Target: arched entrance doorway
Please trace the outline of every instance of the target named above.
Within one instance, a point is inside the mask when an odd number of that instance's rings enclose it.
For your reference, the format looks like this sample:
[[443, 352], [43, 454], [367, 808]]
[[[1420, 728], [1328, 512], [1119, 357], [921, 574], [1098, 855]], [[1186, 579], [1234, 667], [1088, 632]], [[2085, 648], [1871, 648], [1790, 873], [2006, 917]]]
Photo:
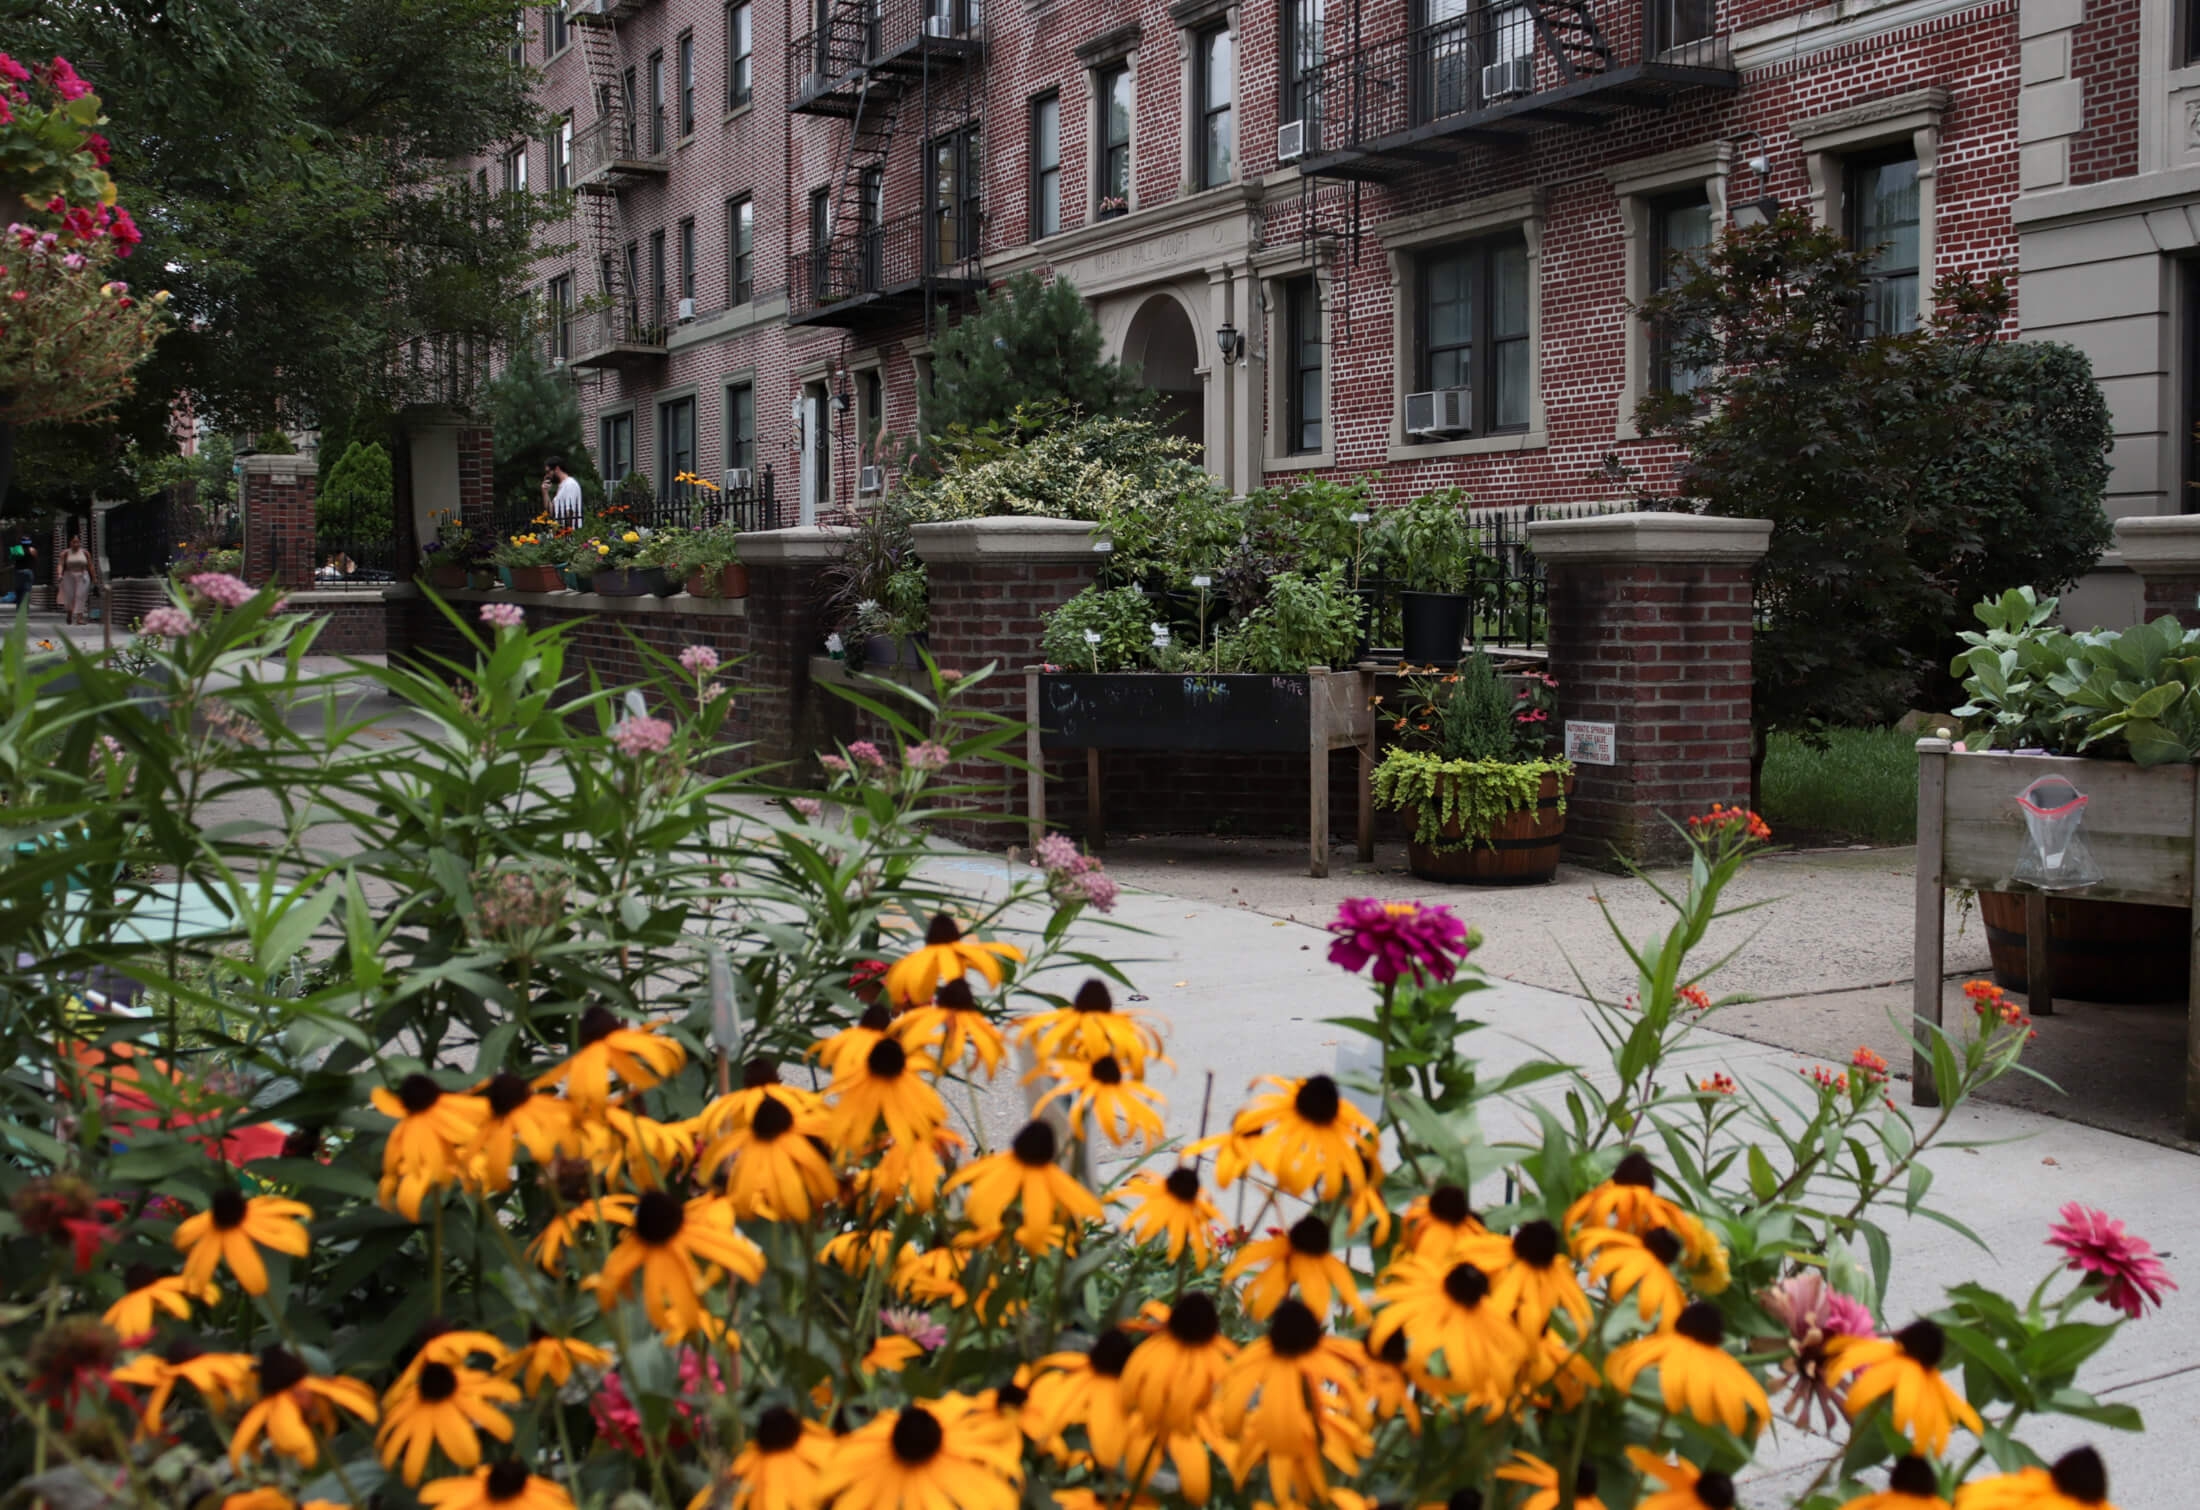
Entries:
[[1137, 370], [1141, 381], [1160, 396], [1159, 416], [1165, 432], [1188, 439], [1204, 453], [1205, 423], [1202, 380], [1197, 372], [1199, 351], [1196, 333], [1181, 303], [1167, 294], [1154, 294], [1136, 311], [1125, 334], [1122, 359]]

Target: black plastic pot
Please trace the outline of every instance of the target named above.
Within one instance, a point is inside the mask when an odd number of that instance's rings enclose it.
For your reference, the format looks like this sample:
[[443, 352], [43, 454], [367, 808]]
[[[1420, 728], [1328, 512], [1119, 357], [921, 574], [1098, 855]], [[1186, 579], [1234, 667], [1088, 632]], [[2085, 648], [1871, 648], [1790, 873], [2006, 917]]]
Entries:
[[1399, 597], [1403, 623], [1403, 660], [1412, 664], [1455, 665], [1461, 658], [1473, 602], [1471, 594], [1400, 592]]

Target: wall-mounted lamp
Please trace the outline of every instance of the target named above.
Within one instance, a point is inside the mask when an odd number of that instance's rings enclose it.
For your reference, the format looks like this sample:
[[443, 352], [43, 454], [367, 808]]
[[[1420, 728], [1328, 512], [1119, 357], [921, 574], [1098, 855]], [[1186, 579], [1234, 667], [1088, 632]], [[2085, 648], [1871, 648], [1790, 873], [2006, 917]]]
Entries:
[[1222, 358], [1225, 362], [1242, 357], [1245, 344], [1243, 335], [1232, 323], [1226, 322], [1216, 330], [1217, 345]]
[[1739, 229], [1750, 229], [1764, 225], [1777, 216], [1782, 208], [1779, 198], [1765, 189], [1770, 169], [1770, 161], [1763, 135], [1745, 127], [1744, 136], [1756, 142], [1756, 149], [1746, 160], [1746, 166], [1756, 175], [1758, 196], [1751, 200], [1733, 205], [1731, 213], [1732, 224]]
[[832, 401], [835, 414], [844, 414], [848, 412], [852, 403], [850, 392], [845, 383], [834, 393]]

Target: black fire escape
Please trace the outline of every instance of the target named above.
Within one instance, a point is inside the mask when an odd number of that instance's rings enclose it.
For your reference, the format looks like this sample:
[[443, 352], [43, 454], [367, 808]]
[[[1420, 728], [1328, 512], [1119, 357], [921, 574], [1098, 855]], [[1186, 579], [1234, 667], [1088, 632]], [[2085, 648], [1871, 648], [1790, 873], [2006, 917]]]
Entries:
[[666, 100], [640, 96], [661, 89], [661, 79], [644, 82], [626, 59], [617, 24], [640, 10], [640, 0], [571, 0], [568, 22], [583, 56], [594, 105], [592, 120], [570, 123], [569, 185], [576, 193], [575, 211], [582, 223], [581, 246], [594, 263], [593, 289], [580, 289], [572, 311], [552, 311], [551, 353], [575, 369], [638, 367], [665, 358], [672, 312], [662, 278], [645, 286], [639, 259], [628, 251], [623, 191], [643, 183], [664, 180], [671, 168]]
[[[790, 111], [847, 121], [845, 145], [832, 185], [810, 205], [807, 247], [793, 259], [789, 323], [873, 332], [922, 316], [928, 329], [939, 308], [982, 290], [979, 131], [982, 50], [980, 0], [807, 0], [812, 26], [788, 51]], [[888, 215], [894, 142], [909, 138], [904, 159], [918, 171], [920, 209]]]

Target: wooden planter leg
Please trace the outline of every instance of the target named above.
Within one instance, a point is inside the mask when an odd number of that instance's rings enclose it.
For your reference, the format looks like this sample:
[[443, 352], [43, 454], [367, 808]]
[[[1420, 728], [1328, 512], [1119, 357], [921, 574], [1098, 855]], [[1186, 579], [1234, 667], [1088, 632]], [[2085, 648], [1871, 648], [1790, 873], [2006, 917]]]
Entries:
[[1090, 850], [1097, 852], [1105, 847], [1105, 810], [1103, 793], [1101, 750], [1097, 747], [1086, 747], [1087, 800], [1087, 845]]
[[[2188, 1138], [2200, 1138], [2200, 931], [2195, 931], [2190, 944], [2190, 972], [2188, 980], [2188, 1014], [2185, 1097], [2185, 1133]], [[2200, 861], [2200, 782], [2196, 782], [2194, 803], [2195, 839], [2194, 858]], [[2200, 894], [2194, 896], [2196, 919], [2200, 919]], [[2195, 881], [2196, 893], [2200, 893], [2200, 879]]]
[[[1920, 756], [1915, 893], [1913, 1011], [1912, 1036], [1922, 1039], [1943, 1024], [1944, 922], [1944, 892], [1941, 882], [1947, 747], [1945, 741], [1921, 740], [1918, 746]], [[1919, 1107], [1938, 1107], [1941, 1103], [1929, 1054], [1913, 1050], [1912, 1103]]]
[[2051, 961], [2047, 893], [2035, 891], [2027, 894], [2025, 900], [2027, 939], [2027, 1003], [2030, 1014], [2035, 1017], [2052, 1015], [2054, 984]]
[[1025, 676], [1027, 730], [1026, 734], [1027, 784], [1027, 843], [1032, 852], [1036, 853], [1040, 840], [1044, 837], [1046, 820], [1045, 777], [1042, 738], [1039, 721], [1038, 671], [1028, 669]]
[[1359, 696], [1363, 721], [1358, 742], [1357, 833], [1357, 857], [1362, 864], [1371, 864], [1374, 858], [1372, 777], [1375, 763], [1375, 733], [1372, 701], [1373, 673], [1363, 669], [1359, 674]]
[[1311, 668], [1309, 680], [1309, 876], [1322, 879], [1328, 875], [1329, 779], [1329, 740], [1324, 712], [1326, 697], [1324, 668]]

